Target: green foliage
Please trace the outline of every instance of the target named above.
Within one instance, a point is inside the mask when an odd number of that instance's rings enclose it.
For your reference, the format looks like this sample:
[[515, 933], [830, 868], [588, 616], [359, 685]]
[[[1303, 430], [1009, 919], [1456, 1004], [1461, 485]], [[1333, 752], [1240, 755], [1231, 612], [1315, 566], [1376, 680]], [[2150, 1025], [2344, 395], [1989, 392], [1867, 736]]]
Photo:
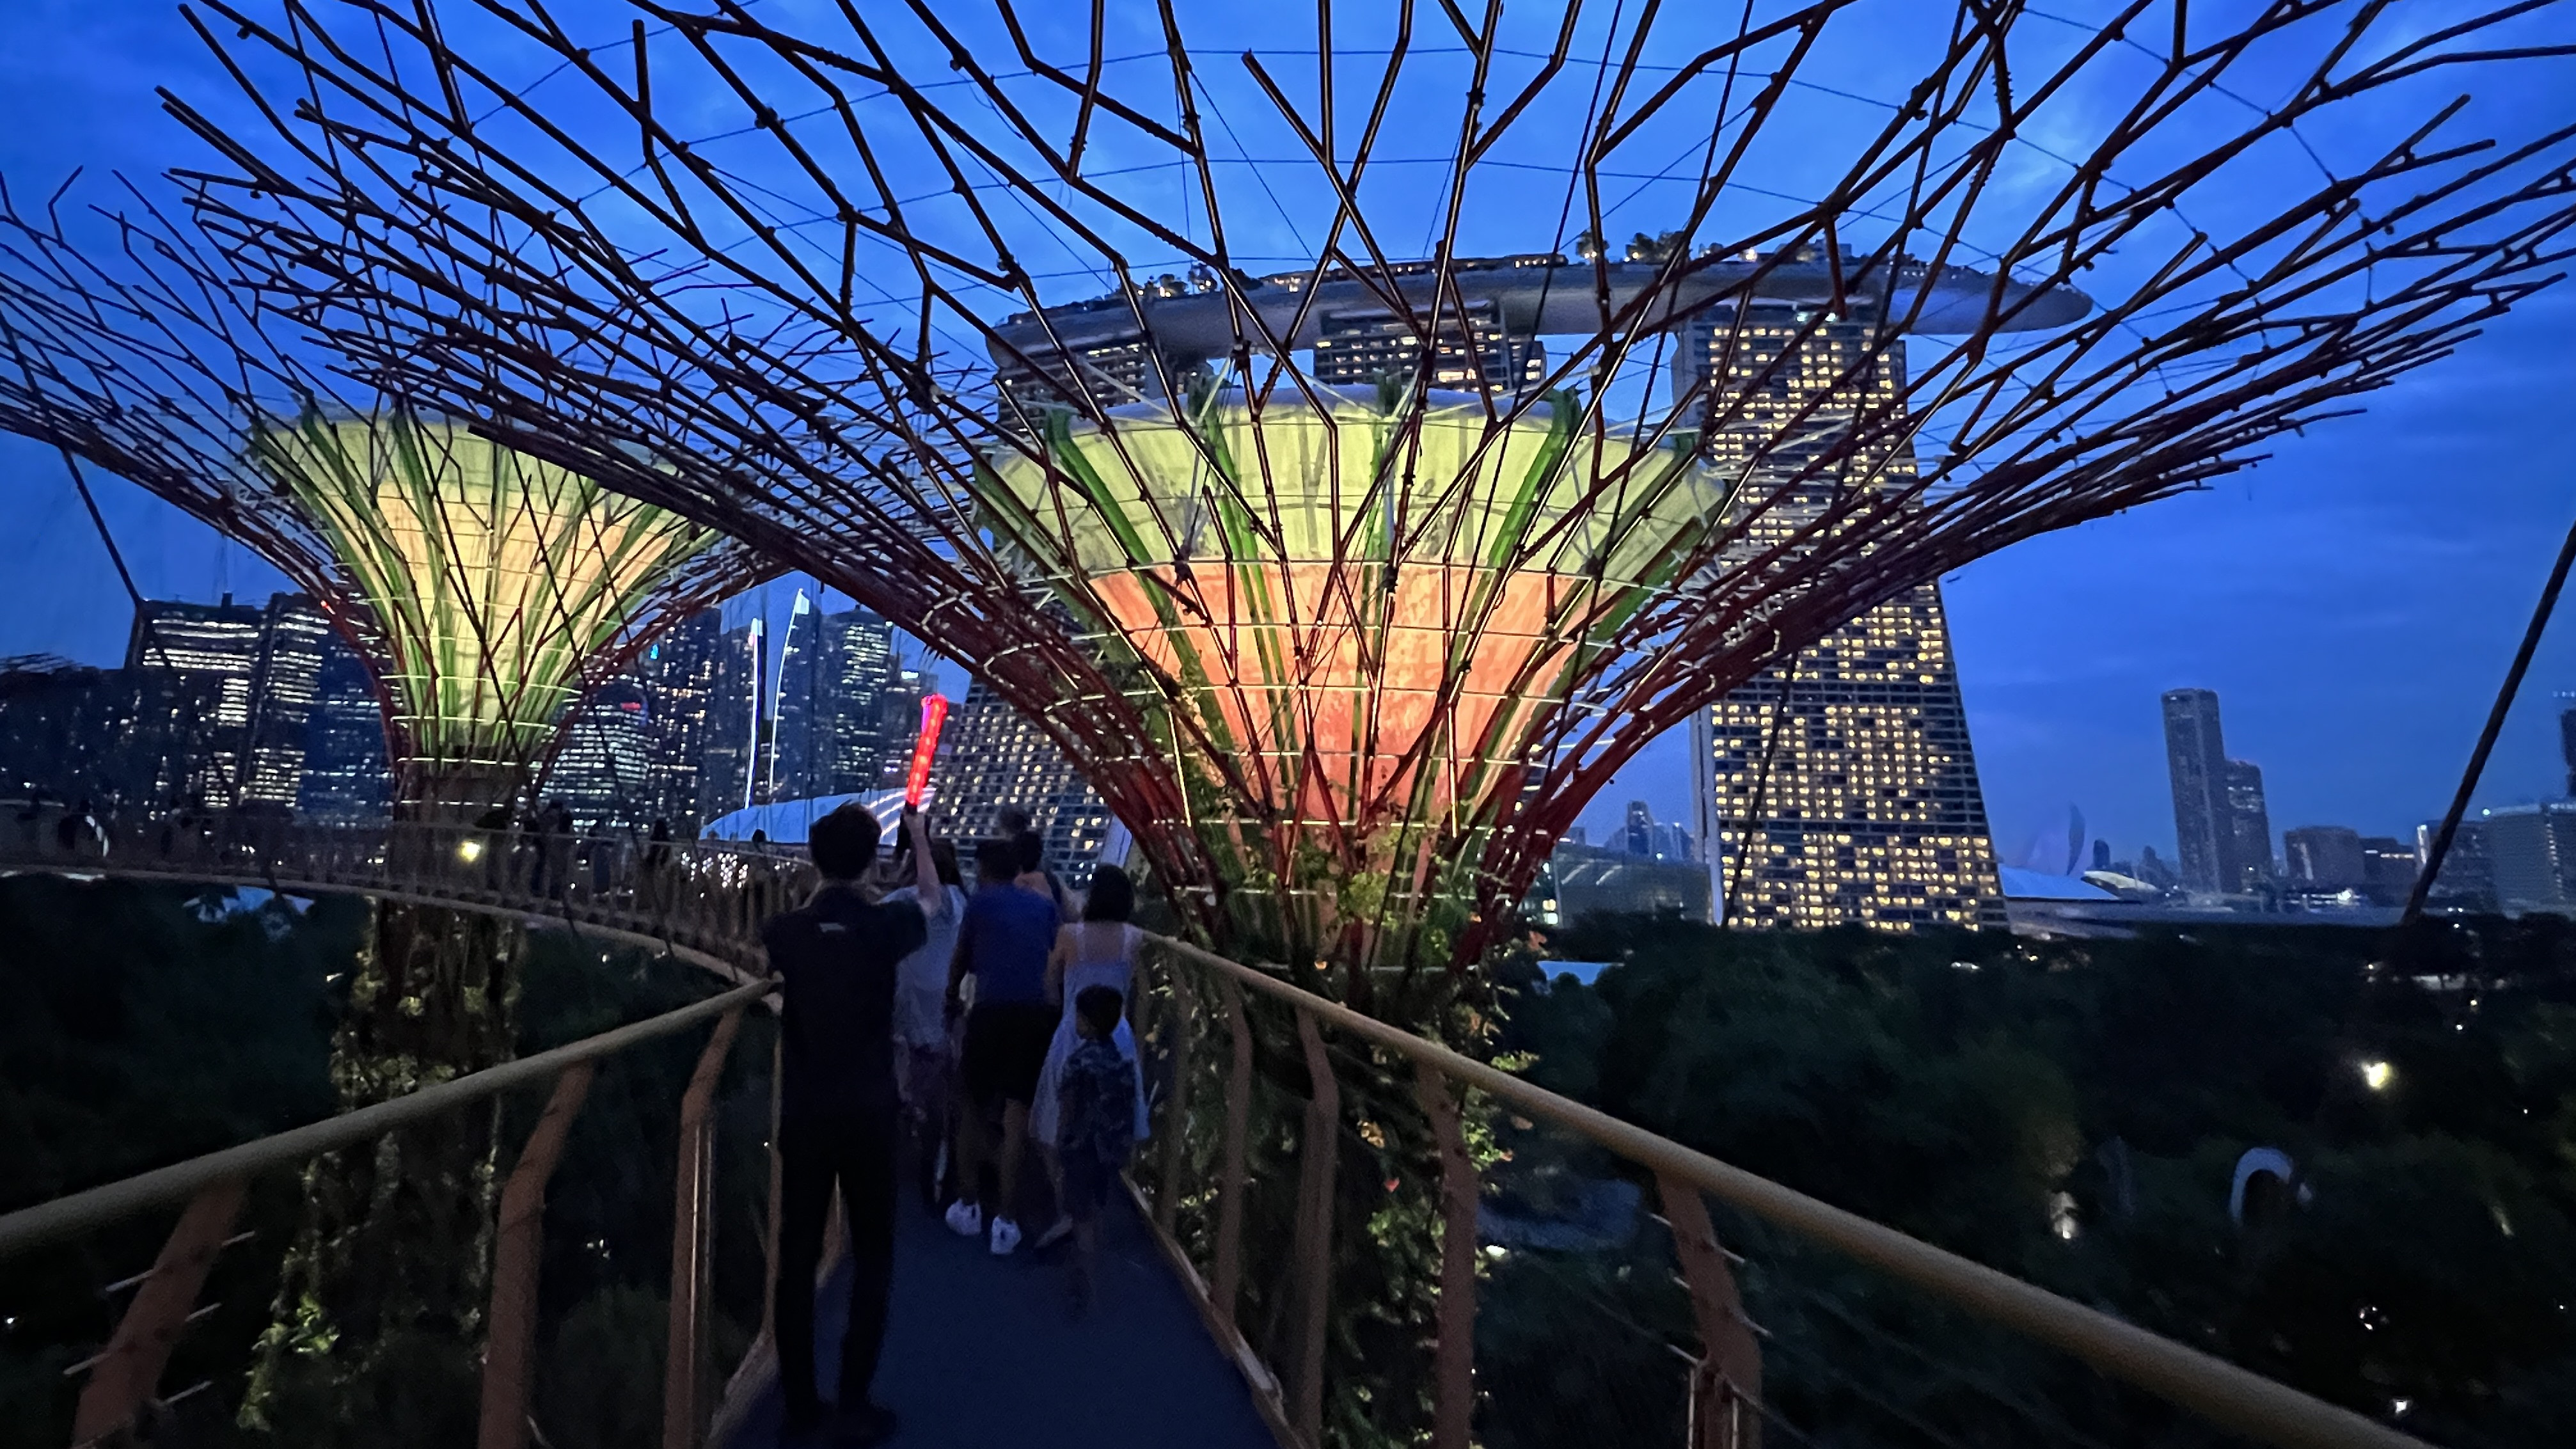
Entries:
[[[0, 1206], [19, 1206], [254, 1138], [337, 1111], [330, 1055], [368, 924], [364, 902], [325, 896], [300, 918], [267, 912], [206, 924], [188, 910], [191, 890], [20, 876], [0, 881], [0, 1162]], [[192, 1446], [363, 1443], [374, 1449], [470, 1443], [478, 1399], [480, 1300], [440, 1316], [391, 1317], [361, 1342], [342, 1338], [339, 1320], [279, 1269], [309, 1219], [307, 1185], [299, 1174], [273, 1173], [255, 1182], [241, 1225], [257, 1235], [219, 1258], [203, 1298], [218, 1308], [188, 1331], [164, 1386], [211, 1385], [181, 1408]], [[536, 1414], [555, 1445], [639, 1443], [628, 1408], [658, 1426], [679, 1098], [706, 1036], [702, 1029], [630, 1052], [603, 1065], [550, 1192], [541, 1285]], [[0, 1346], [0, 1449], [59, 1449], [81, 1381], [60, 1372], [105, 1340], [116, 1308], [98, 1290], [150, 1263], [176, 1217], [172, 1210], [93, 1232], [65, 1246], [0, 1263]], [[735, 1362], [756, 1328], [762, 1297], [771, 1026], [756, 1012], [743, 1025], [719, 1099], [714, 1355], [721, 1366]], [[525, 1054], [661, 1013], [706, 995], [712, 983], [687, 967], [533, 932], [518, 967], [516, 1053]], [[506, 1146], [484, 1173], [504, 1172], [546, 1095], [534, 1090], [479, 1112], [450, 1126]], [[284, 1359], [304, 1371], [279, 1375], [264, 1403], [274, 1433], [233, 1422], [259, 1338], [273, 1332]], [[369, 1154], [369, 1176], [391, 1192], [399, 1217], [435, 1206]], [[480, 1230], [450, 1248], [475, 1257], [458, 1271], [482, 1281]]]
[[[2576, 1429], [2576, 949], [2563, 923], [2542, 919], [2433, 929], [2405, 942], [2335, 929], [2214, 928], [2131, 941], [2033, 943], [1989, 936], [1727, 933], [1672, 922], [1607, 922], [1565, 942], [1569, 956], [1617, 962], [1592, 988], [1518, 972], [1503, 1049], [1528, 1055], [1531, 1078], [1730, 1162], [2368, 1413], [2453, 1445], [2556, 1445]], [[2209, 1442], [2209, 1429], [2089, 1371], [1736, 1214], [1719, 1213], [1719, 1234], [1748, 1260], [1740, 1281], [1764, 1339], [1766, 1400], [1803, 1432], [1843, 1444], [2056, 1442], [2078, 1434], [2105, 1445]], [[1552, 1442], [1540, 1428], [1582, 1408], [1543, 1332], [1578, 1283], [1587, 1312], [1653, 1328], [1586, 1374], [1680, 1392], [1665, 1342], [1692, 1341], [1663, 1282], [1617, 1278], [1620, 1255], [1537, 1253], [1498, 1271], [1479, 1335], [1490, 1398], [1482, 1431], [1495, 1447]], [[2226, 1211], [2234, 1163], [2252, 1145], [2280, 1146], [2298, 1162], [2309, 1200], [2241, 1230]], [[2387, 1090], [2370, 1090], [2358, 1068], [2371, 1060], [2393, 1065]], [[2053, 1229], [2057, 1195], [2073, 1208], [2071, 1240]], [[1607, 1332], [1583, 1350], [1596, 1359], [1621, 1337]]]
[[[21, 875], [0, 880], [0, 1164], [0, 1208], [17, 1208], [320, 1118], [333, 1109], [325, 1067], [332, 1014], [330, 975], [347, 972], [365, 919], [359, 902], [324, 898], [299, 918], [281, 906], [206, 923], [195, 916], [185, 888]], [[0, 1265], [0, 1370], [0, 1447], [67, 1444], [79, 1380], [61, 1373], [107, 1337], [115, 1308], [99, 1290], [149, 1265], [177, 1214], [149, 1214]], [[204, 1298], [222, 1305], [182, 1340], [166, 1381], [179, 1388], [206, 1378], [236, 1386], [251, 1341], [264, 1325], [277, 1266], [301, 1208], [291, 1179], [256, 1183], [239, 1227], [257, 1235], [218, 1260]]]

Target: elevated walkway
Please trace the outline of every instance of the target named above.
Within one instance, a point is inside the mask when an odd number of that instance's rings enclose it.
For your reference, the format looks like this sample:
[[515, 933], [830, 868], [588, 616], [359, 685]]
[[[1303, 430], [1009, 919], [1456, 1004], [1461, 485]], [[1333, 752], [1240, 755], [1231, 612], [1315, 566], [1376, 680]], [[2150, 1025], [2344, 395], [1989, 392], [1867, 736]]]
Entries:
[[[1059, 1275], [1024, 1258], [997, 1261], [907, 1204], [901, 1209], [894, 1314], [879, 1392], [904, 1418], [903, 1445], [1305, 1445], [1381, 1439], [1463, 1449], [1485, 1434], [1478, 1403], [1527, 1386], [1482, 1375], [1477, 1303], [1506, 1248], [1479, 1241], [1479, 1205], [1504, 1182], [1513, 1142], [1545, 1161], [1597, 1160], [1648, 1191], [1657, 1228], [1571, 1270], [1611, 1273], [1586, 1291], [1597, 1320], [1542, 1319], [1589, 1375], [1569, 1398], [1582, 1441], [1748, 1449], [1833, 1436], [1817, 1406], [1764, 1398], [1765, 1339], [1716, 1224], [1746, 1249], [1781, 1233], [1994, 1339], [2062, 1356], [2073, 1403], [2115, 1392], [2189, 1413], [2256, 1444], [2426, 1449], [2398, 1430], [1691, 1150], [1257, 970], [1180, 942], [1153, 937], [1137, 1000], [1156, 1116], [1130, 1177], [1151, 1221], [1122, 1204], [1109, 1236], [1103, 1300], [1088, 1324], [1068, 1321]], [[715, 1022], [682, 1106], [663, 1449], [775, 1442], [777, 1395], [756, 1344], [719, 1402], [705, 1344], [711, 1097], [742, 1012], [768, 995], [755, 928], [812, 884], [803, 861], [726, 848], [635, 845], [413, 826], [348, 829], [199, 821], [123, 831], [107, 851], [57, 852], [47, 831], [0, 835], [0, 867], [367, 894], [556, 923], [687, 959], [732, 983], [708, 1000], [630, 1027], [195, 1160], [0, 1216], [0, 1260], [145, 1211], [188, 1206], [91, 1373], [76, 1443], [118, 1432], [148, 1402], [249, 1179], [523, 1087], [552, 1083], [554, 1095], [504, 1188], [483, 1379], [482, 1449], [519, 1449], [526, 1436], [537, 1222], [547, 1178], [597, 1062], [639, 1043]], [[2068, 1427], [2028, 1393], [1961, 1363], [1936, 1370], [1941, 1398], [2019, 1417], [2018, 1442], [2058, 1442]], [[1931, 1428], [1900, 1403], [1884, 1407], [1935, 1443], [2003, 1441]], [[1898, 1344], [1927, 1365], [1972, 1340]], [[1585, 1335], [1636, 1334], [1624, 1360]]]
[[[981, 1241], [958, 1238], [912, 1201], [899, 1207], [893, 1304], [876, 1397], [902, 1419], [901, 1449], [984, 1449], [1018, 1444], [1053, 1449], [1133, 1449], [1164, 1445], [1206, 1449], [1278, 1449], [1237, 1368], [1218, 1351], [1188, 1293], [1175, 1281], [1147, 1227], [1127, 1202], [1114, 1200], [1104, 1222], [1097, 1300], [1079, 1321], [1068, 1311], [1062, 1250], [995, 1259]], [[774, 1378], [766, 1377], [719, 1442], [719, 1449], [766, 1449], [776, 1443], [782, 1408]], [[828, 1395], [846, 1316], [847, 1271], [834, 1272], [818, 1303], [817, 1353]]]

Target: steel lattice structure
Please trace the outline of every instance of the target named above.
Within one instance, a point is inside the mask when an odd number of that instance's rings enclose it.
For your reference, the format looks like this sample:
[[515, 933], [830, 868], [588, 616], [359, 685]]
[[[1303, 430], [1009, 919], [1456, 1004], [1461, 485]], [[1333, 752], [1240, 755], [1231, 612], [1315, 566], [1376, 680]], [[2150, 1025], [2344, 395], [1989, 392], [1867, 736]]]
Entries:
[[[1113, 55], [1103, 5], [1066, 31], [1005, 1], [977, 20], [916, 0], [789, 32], [726, 0], [695, 10], [647, 3], [621, 43], [586, 44], [534, 0], [288, 7], [284, 24], [217, 1], [238, 76], [285, 64], [298, 90], [254, 133], [172, 106], [226, 161], [190, 175], [201, 215], [247, 278], [405, 391], [817, 574], [967, 666], [1045, 727], [1101, 791], [1198, 925], [1302, 962], [1461, 964], [1492, 944], [1556, 838], [1607, 776], [1655, 735], [1878, 600], [2014, 541], [2201, 486], [2452, 347], [2558, 273], [2571, 214], [2571, 127], [2496, 138], [2470, 130], [2446, 79], [2567, 54], [2517, 35], [2526, 4], [2403, 35], [2379, 5], [2280, 0], [2218, 25], [2190, 6], [2134, 0], [2089, 28], [1978, 0], [1941, 13], [1837, 1], [1755, 8], [1687, 40], [1661, 11], [1565, 6], [1525, 46], [1496, 6], [1351, 15], [1321, 2], [1295, 53], [1196, 47], [1166, 4], [1145, 51]], [[1896, 42], [1871, 26], [1930, 37], [1911, 86], [1821, 158], [1803, 69], [1844, 47]], [[1680, 195], [1620, 261], [1600, 241], [1632, 176]], [[1246, 266], [1273, 210], [1306, 259], [1265, 276]], [[1044, 246], [1107, 286], [1083, 302], [1025, 259]], [[1384, 366], [1351, 379], [1320, 348], [1357, 340]], [[1799, 200], [1764, 182], [1791, 171], [1812, 183]], [[1235, 121], [1289, 154], [1254, 157]], [[545, 66], [545, 95], [503, 78]]]
[[621, 669], [663, 627], [769, 573], [775, 567], [699, 526], [391, 399], [350, 387], [269, 334], [280, 319], [263, 315], [186, 223], [154, 211], [137, 194], [135, 211], [112, 219], [115, 256], [103, 260], [73, 244], [58, 218], [0, 214], [0, 429], [48, 441], [145, 488], [260, 553], [308, 592], [366, 662], [383, 710], [400, 803], [409, 811], [478, 811], [532, 788], [582, 699]]

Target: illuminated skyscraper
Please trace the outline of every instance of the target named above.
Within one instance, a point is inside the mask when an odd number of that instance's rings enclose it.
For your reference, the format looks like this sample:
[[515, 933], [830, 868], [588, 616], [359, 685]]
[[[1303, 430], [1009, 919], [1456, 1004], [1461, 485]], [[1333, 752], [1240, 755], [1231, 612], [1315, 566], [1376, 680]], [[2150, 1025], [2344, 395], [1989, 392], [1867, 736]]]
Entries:
[[[1734, 691], [1694, 722], [1700, 832], [1728, 924], [1814, 928], [1853, 923], [1889, 930], [2004, 925], [2000, 886], [1937, 582], [1925, 582], [1854, 618], [1821, 641]], [[1891, 407], [1901, 385], [1902, 351], [1871, 365], [1867, 320], [1826, 321], [1783, 306], [1706, 317], [1686, 328], [1676, 387], [1707, 379], [1732, 410], [1709, 421], [1709, 457], [1746, 509], [1762, 505], [1737, 548], [1749, 552], [1782, 542], [1849, 490], [1901, 491], [1916, 475], [1909, 447], [1851, 447], [1843, 440], [1858, 402]]]
[[383, 819], [391, 809], [393, 782], [387, 755], [382, 708], [365, 659], [335, 635], [326, 639], [316, 682], [316, 697], [307, 718], [304, 740], [304, 772], [297, 803], [300, 812], [318, 819], [340, 821]]
[[893, 628], [862, 608], [827, 614], [810, 606], [800, 591], [781, 649], [775, 698], [776, 799], [795, 799], [857, 793], [879, 785], [889, 750], [898, 752], [911, 741], [908, 728], [889, 738], [888, 695], [896, 681]]
[[2162, 695], [2169, 770], [2179, 848], [2181, 884], [2188, 890], [2234, 894], [2256, 891], [2273, 880], [2270, 825], [2259, 767], [2227, 757], [2216, 693], [2202, 689], [2177, 689]]
[[1007, 806], [1025, 810], [1046, 840], [1048, 865], [1078, 885], [1086, 880], [1111, 829], [1109, 810], [1045, 735], [977, 681], [944, 727], [933, 773], [941, 832], [967, 842], [996, 834], [996, 816]]
[[207, 803], [220, 806], [239, 800], [295, 806], [303, 783], [306, 719], [315, 701], [319, 671], [330, 627], [319, 611], [302, 595], [279, 593], [265, 607], [233, 604], [230, 594], [215, 605], [170, 601], [149, 601], [138, 612], [130, 634], [126, 665], [129, 670], [171, 669], [213, 685], [220, 700], [209, 744], [217, 781]]
[[576, 828], [585, 830], [595, 825], [642, 831], [661, 813], [661, 803], [652, 781], [653, 733], [647, 693], [632, 677], [610, 682], [583, 704], [567, 729], [540, 793], [549, 800], [561, 798], [570, 806]]

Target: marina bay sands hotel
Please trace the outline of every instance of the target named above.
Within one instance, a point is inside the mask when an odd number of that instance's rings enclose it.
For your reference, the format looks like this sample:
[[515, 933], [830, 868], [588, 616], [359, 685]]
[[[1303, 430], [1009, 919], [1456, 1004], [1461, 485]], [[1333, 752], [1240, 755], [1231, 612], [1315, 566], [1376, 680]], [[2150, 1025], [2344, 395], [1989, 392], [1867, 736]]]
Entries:
[[[1741, 687], [1692, 723], [1697, 842], [1729, 924], [1815, 928], [1850, 923], [1891, 930], [2004, 925], [2003, 901], [1939, 588], [1928, 581], [1850, 621], [1794, 658]], [[1545, 337], [1598, 331], [1597, 276], [1606, 272], [1615, 308], [1656, 286], [1664, 269], [1651, 249], [1625, 260], [1604, 265], [1539, 254], [1456, 262], [1446, 311], [1460, 320], [1428, 341], [1359, 278], [1295, 272], [1263, 279], [1244, 295], [1277, 336], [1304, 322], [1288, 345], [1313, 353], [1307, 375], [1324, 384], [1369, 384], [1390, 373], [1413, 376], [1428, 346], [1433, 387], [1519, 392], [1546, 375]], [[1752, 469], [1748, 497], [1768, 497], [1764, 473], [1786, 481], [1839, 424], [1832, 400], [1799, 418], [1869, 347], [1874, 320], [1864, 315], [1812, 325], [1834, 294], [1835, 270], [1820, 256], [1795, 255], [1762, 265], [1748, 256], [1705, 266], [1658, 299], [1678, 321], [1670, 366], [1676, 396], [1703, 380], [1716, 395], [1746, 394], [1735, 416], [1706, 443], [1720, 469]], [[1163, 398], [1166, 378], [1224, 358], [1236, 339], [1230, 300], [1203, 271], [1188, 279], [1164, 277], [1134, 301], [1116, 295], [1005, 320], [995, 350], [1006, 406], [1035, 410], [1080, 384], [1104, 402]], [[1969, 331], [1991, 306], [1993, 277], [1955, 268], [1939, 276], [1899, 273], [1900, 293], [1925, 297], [1914, 332]], [[1749, 532], [1748, 551], [1786, 534], [1826, 504], [1835, 480], [1822, 474], [1791, 491]], [[2039, 294], [2018, 311], [2018, 328], [2073, 322], [2089, 306], [2080, 296]], [[1392, 269], [1417, 314], [1430, 312], [1438, 273], [1428, 261]], [[1863, 384], [1886, 406], [1901, 387], [1901, 342]], [[1911, 454], [1886, 460], [1880, 486], [1899, 489], [1914, 477]]]

